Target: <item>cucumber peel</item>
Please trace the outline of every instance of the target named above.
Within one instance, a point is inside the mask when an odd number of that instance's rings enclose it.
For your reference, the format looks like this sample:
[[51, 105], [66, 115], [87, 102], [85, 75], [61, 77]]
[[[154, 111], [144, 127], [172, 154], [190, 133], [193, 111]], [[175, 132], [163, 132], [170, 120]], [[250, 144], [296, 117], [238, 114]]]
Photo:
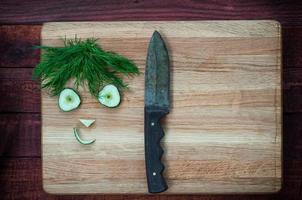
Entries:
[[88, 145], [93, 143], [97, 140], [96, 139], [88, 140], [82, 140], [80, 137], [76, 128], [73, 128], [73, 131], [76, 138], [79, 143], [84, 145]]
[[66, 88], [62, 90], [59, 95], [59, 107], [62, 111], [67, 112], [77, 109], [81, 103], [81, 101], [80, 97], [75, 90], [74, 90], [70, 88]]
[[99, 95], [98, 99], [100, 103], [110, 108], [117, 107], [120, 103], [120, 94], [116, 86], [109, 84], [110, 85], [106, 85], [99, 93]]

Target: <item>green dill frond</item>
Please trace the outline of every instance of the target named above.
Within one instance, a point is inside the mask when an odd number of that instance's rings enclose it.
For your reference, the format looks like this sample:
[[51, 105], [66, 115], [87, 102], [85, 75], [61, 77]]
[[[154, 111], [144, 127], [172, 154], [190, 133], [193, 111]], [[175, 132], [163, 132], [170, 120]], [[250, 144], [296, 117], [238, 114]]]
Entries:
[[55, 96], [59, 94], [71, 78], [75, 78], [75, 87], [82, 86], [88, 86], [90, 93], [97, 98], [99, 90], [107, 84], [113, 84], [120, 89], [124, 89], [127, 88], [127, 84], [122, 81], [123, 75], [130, 76], [139, 74], [139, 71], [135, 64], [130, 60], [122, 56], [112, 52], [105, 51], [96, 43], [96, 39], [90, 38], [82, 41], [81, 39], [76, 38], [72, 40], [64, 39], [64, 47], [37, 46], [36, 48], [39, 48], [43, 50], [40, 63], [34, 68], [33, 77], [36, 79], [40, 78], [42, 82], [42, 88], [47, 88], [50, 92], [50, 94]]

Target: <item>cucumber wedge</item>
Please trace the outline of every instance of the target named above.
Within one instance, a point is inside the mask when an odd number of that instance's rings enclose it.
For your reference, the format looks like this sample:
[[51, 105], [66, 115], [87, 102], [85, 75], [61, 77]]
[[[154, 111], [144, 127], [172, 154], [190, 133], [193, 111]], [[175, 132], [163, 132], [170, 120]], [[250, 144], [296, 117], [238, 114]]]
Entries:
[[76, 138], [79, 143], [84, 145], [88, 145], [93, 143], [97, 140], [96, 139], [90, 140], [82, 140], [80, 137], [76, 128], [73, 128], [73, 131]]
[[110, 85], [106, 85], [99, 93], [99, 97], [98, 99], [100, 103], [106, 106], [111, 108], [116, 107], [120, 104], [120, 94], [116, 86], [109, 84]]
[[59, 95], [59, 107], [62, 111], [66, 112], [74, 110], [78, 108], [81, 102], [80, 96], [76, 93], [76, 91], [70, 88], [64, 88]]
[[89, 127], [96, 121], [93, 119], [79, 119], [79, 120], [84, 126]]

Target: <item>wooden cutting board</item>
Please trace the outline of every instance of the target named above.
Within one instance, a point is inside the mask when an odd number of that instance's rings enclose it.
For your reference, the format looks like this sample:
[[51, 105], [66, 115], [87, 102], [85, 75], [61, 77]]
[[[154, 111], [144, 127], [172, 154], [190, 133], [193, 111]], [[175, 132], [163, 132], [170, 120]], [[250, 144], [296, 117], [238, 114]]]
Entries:
[[[121, 105], [113, 110], [101, 106], [83, 87], [78, 90], [82, 98], [82, 104], [79, 109], [69, 113], [60, 112], [57, 105], [57, 98], [49, 97], [45, 91], [42, 92], [42, 126], [43, 182], [44, 190], [50, 193], [147, 193], [144, 157], [144, 128], [143, 124], [144, 102], [144, 70], [148, 43], [154, 30], [158, 30], [166, 41], [171, 59], [171, 76], [172, 112], [162, 121], [166, 134], [162, 142], [165, 153], [163, 159], [166, 167], [165, 174], [169, 187], [166, 193], [250, 193], [277, 192], [281, 186], [281, 123], [281, 46], [280, 23], [273, 21], [198, 21], [150, 22], [78, 22], [48, 23], [44, 24], [42, 34], [42, 45], [63, 46], [62, 38], [80, 38], [97, 37], [100, 45], [106, 50], [113, 51], [133, 59], [143, 74], [128, 81], [131, 90], [124, 93]], [[89, 146], [83, 146], [76, 141], [72, 131], [72, 127], [78, 127], [83, 138], [96, 138], [96, 142]], [[79, 122], [80, 118], [96, 118], [96, 123], [90, 128], [83, 127]]]

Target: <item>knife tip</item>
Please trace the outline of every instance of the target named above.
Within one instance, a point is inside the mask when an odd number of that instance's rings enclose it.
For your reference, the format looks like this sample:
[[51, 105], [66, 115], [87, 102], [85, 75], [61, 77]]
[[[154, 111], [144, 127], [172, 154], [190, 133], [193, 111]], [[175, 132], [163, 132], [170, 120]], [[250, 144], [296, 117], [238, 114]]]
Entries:
[[155, 30], [152, 35], [152, 38], [159, 37], [161, 37], [160, 33], [156, 30]]

